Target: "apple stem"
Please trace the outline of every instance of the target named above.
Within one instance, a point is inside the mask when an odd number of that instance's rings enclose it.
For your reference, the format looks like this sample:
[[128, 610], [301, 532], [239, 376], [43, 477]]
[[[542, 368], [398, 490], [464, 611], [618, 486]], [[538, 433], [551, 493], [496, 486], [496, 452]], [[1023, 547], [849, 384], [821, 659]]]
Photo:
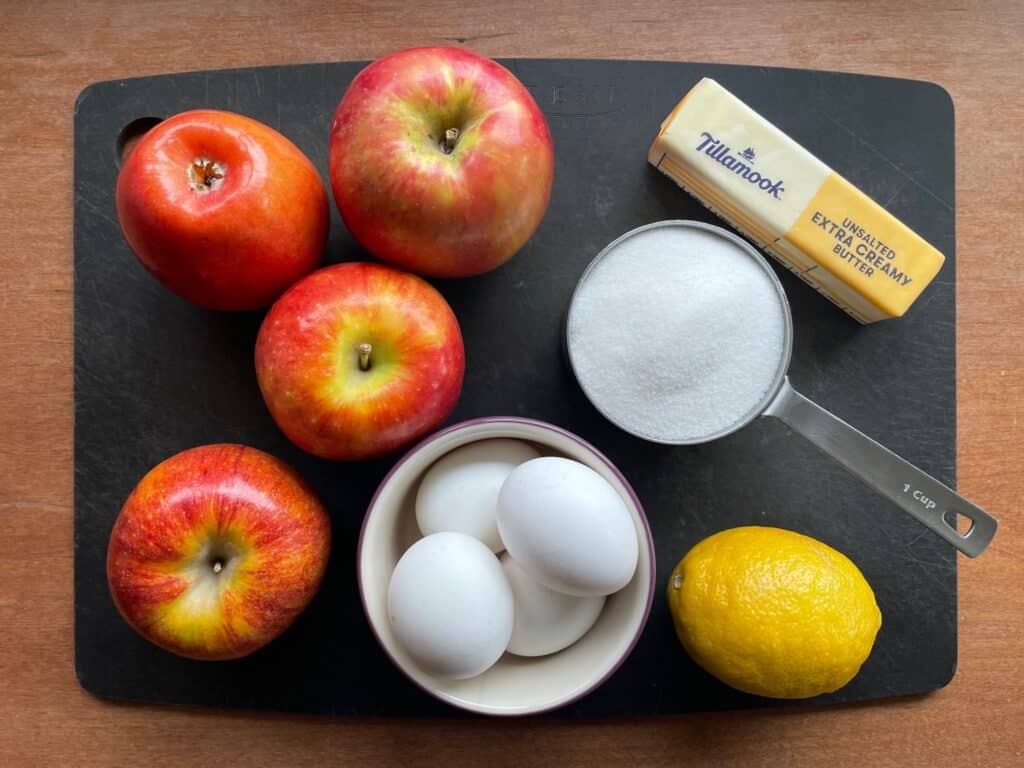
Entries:
[[371, 361], [370, 357], [372, 350], [372, 345], [365, 342], [358, 345], [358, 363], [360, 371], [368, 371], [371, 366]]
[[189, 166], [188, 173], [190, 184], [196, 192], [209, 192], [220, 186], [224, 177], [224, 168], [218, 162], [202, 157], [195, 159]]
[[220, 573], [223, 568], [223, 564], [220, 559], [216, 559], [212, 565], [212, 569], [215, 574]]
[[446, 130], [444, 136], [444, 140], [443, 147], [446, 154], [450, 154], [453, 150], [460, 133], [459, 129], [454, 127]]

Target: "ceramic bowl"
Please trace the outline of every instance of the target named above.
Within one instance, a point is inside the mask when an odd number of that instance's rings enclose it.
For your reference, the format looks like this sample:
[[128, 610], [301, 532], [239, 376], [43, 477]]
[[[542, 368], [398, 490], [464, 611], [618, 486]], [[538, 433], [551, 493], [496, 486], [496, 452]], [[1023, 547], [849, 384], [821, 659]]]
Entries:
[[[542, 421], [508, 417], [475, 419], [455, 425], [429, 437], [399, 460], [382, 482], [368, 508], [360, 536], [357, 558], [359, 588], [366, 616], [382, 648], [401, 671], [427, 692], [453, 706], [478, 713], [503, 716], [536, 714], [569, 704], [596, 689], [616, 671], [635, 647], [648, 618], [654, 593], [655, 556], [651, 532], [640, 502], [625, 478], [605, 456], [577, 435]], [[395, 640], [387, 616], [387, 593], [391, 574], [400, 557], [421, 535], [415, 519], [414, 502], [420, 478], [435, 461], [461, 445], [492, 438], [512, 438], [528, 442], [545, 455], [557, 455], [576, 460], [594, 469], [616, 489], [633, 519], [640, 545], [637, 569], [630, 584], [608, 598], [595, 625], [578, 642], [559, 652], [548, 656], [527, 658], [506, 654], [485, 673], [465, 681], [436, 678], [421, 671]]]

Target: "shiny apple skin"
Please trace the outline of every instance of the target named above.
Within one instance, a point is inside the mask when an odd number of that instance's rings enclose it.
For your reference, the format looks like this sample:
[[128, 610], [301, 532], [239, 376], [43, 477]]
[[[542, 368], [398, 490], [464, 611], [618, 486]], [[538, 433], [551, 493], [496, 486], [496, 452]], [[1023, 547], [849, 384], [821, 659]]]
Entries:
[[[281, 430], [300, 448], [323, 458], [349, 461], [386, 455], [432, 431], [445, 420], [457, 402], [461, 389], [465, 364], [463, 342], [458, 322], [448, 303], [432, 286], [414, 275], [382, 265], [353, 262], [326, 267], [303, 279], [284, 294], [268, 312], [257, 337], [255, 360], [258, 383], [269, 410]], [[373, 349], [368, 372], [359, 368], [358, 345], [368, 342]]]
[[[186, 657], [203, 660], [233, 659], [248, 655], [280, 635], [306, 607], [319, 588], [327, 565], [331, 538], [330, 521], [319, 499], [291, 467], [267, 453], [243, 445], [213, 444], [193, 448], [172, 456], [149, 471], [128, 497], [114, 525], [108, 546], [107, 573], [112, 599], [125, 620], [144, 637], [164, 649]], [[212, 558], [223, 556], [223, 569], [214, 574]]]
[[[182, 112], [158, 124], [145, 134], [125, 160], [117, 180], [116, 205], [122, 231], [141, 263], [174, 294], [203, 307], [221, 310], [250, 310], [267, 306], [298, 279], [315, 269], [322, 260], [329, 227], [329, 204], [323, 182], [309, 159], [286, 137], [262, 123], [235, 113], [212, 110]], [[213, 189], [196, 191], [189, 170], [198, 157], [220, 163], [223, 173]]]
[[[337, 108], [330, 133], [330, 173], [334, 197], [346, 226], [357, 240], [376, 257], [425, 276], [460, 277], [484, 273], [508, 261], [537, 229], [549, 202], [553, 176], [553, 148], [546, 119], [525, 87], [504, 66], [470, 51], [453, 47], [426, 47], [400, 51], [373, 62], [355, 77]], [[446, 128], [461, 130], [452, 152], [446, 155], [441, 146]]]

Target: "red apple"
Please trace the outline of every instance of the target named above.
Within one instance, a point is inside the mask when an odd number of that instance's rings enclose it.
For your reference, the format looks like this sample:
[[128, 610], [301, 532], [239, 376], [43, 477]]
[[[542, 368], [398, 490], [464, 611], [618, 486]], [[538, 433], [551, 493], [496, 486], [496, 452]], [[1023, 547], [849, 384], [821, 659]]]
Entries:
[[464, 373], [464, 350], [458, 322], [447, 302], [432, 286], [414, 275], [380, 265], [364, 263], [344, 263], [319, 270], [293, 286], [272, 307], [263, 322], [256, 343], [255, 360], [258, 383], [271, 414], [284, 433], [300, 448], [322, 457], [339, 460], [355, 460], [388, 454], [436, 428], [448, 416], [458, 400]]
[[526, 88], [504, 67], [471, 51], [453, 47], [429, 47], [404, 50], [373, 62], [355, 77], [337, 108], [330, 134], [330, 172], [335, 200], [351, 234], [376, 257], [421, 274], [444, 277], [459, 277], [487, 272], [511, 258], [537, 229], [549, 202], [553, 173], [553, 148], [546, 120]]
[[147, 639], [165, 649], [186, 657], [209, 660], [237, 658], [255, 651], [283, 632], [306, 606], [317, 591], [325, 571], [330, 545], [330, 522], [320, 501], [294, 470], [273, 456], [242, 445], [217, 444], [188, 449], [160, 463], [145, 475], [127, 499], [115, 523], [108, 546], [107, 575], [114, 602], [126, 621]]
[[226, 310], [246, 310], [267, 306], [295, 281], [316, 268], [322, 258], [329, 225], [329, 205], [322, 181], [309, 159], [283, 135], [259, 122], [231, 112], [200, 110], [178, 114], [156, 125], [132, 148], [119, 174], [115, 202], [124, 236], [144, 266], [175, 294], [202, 307]]

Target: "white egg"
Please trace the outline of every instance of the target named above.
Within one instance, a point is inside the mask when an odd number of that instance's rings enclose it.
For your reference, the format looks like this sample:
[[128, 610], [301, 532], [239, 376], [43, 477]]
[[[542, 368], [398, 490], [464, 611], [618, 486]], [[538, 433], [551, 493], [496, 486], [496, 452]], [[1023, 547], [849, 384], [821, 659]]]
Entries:
[[505, 549], [499, 536], [495, 518], [498, 493], [503, 482], [515, 467], [540, 455], [533, 447], [520, 441], [509, 439], [490, 439], [467, 444], [443, 456], [426, 472], [420, 484], [415, 504], [417, 524], [424, 535], [445, 531], [455, 531], [464, 533], [480, 540], [496, 553]]
[[579, 597], [554, 591], [527, 574], [506, 552], [501, 557], [501, 564], [514, 596], [514, 624], [507, 651], [522, 656], [541, 656], [557, 652], [573, 644], [591, 628], [599, 616], [605, 601], [605, 597]]
[[505, 651], [513, 629], [514, 602], [512, 593], [497, 557], [479, 540], [458, 532], [442, 532], [420, 539], [405, 552], [394, 569], [388, 589], [388, 616], [395, 638], [422, 670], [435, 676], [462, 679], [478, 675], [494, 664]]
[[611, 594], [629, 583], [636, 568], [639, 548], [638, 539], [631, 515], [615, 489], [594, 470], [578, 462], [558, 457], [542, 457], [524, 463], [511, 472], [499, 492], [497, 520], [500, 535], [509, 553], [526, 572], [551, 589], [577, 596], [597, 596]]

